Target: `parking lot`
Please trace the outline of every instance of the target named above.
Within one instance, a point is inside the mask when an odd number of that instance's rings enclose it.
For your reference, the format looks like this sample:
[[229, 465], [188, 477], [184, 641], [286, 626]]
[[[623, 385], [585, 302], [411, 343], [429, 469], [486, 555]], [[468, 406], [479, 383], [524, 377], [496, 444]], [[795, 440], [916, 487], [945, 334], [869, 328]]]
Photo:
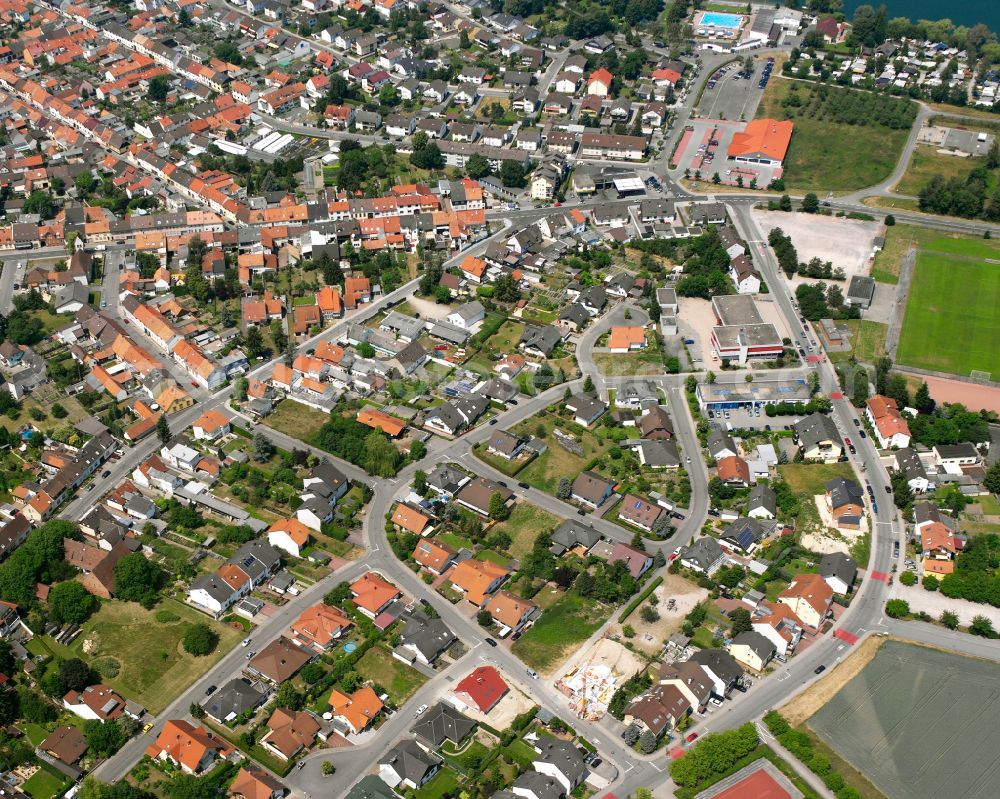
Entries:
[[[749, 77], [742, 77], [742, 64], [733, 63], [710, 75], [704, 91], [697, 107], [698, 116], [708, 119], [735, 121], [753, 119], [762, 95], [762, 90], [759, 85], [764, 69], [762, 61], [756, 60], [752, 71]], [[712, 80], [722, 73], [716, 81]]]

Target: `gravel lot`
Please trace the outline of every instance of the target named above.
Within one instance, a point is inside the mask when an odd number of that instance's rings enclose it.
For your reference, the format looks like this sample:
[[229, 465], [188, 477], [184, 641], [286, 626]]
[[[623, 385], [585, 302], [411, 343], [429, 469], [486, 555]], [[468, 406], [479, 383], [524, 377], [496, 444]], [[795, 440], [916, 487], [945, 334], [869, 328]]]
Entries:
[[867, 274], [869, 270], [869, 259], [874, 239], [880, 227], [879, 223], [801, 213], [786, 213], [777, 211], [755, 210], [753, 215], [765, 238], [773, 228], [781, 228], [792, 240], [801, 262], [807, 262], [815, 256], [845, 270], [848, 281], [853, 274]]

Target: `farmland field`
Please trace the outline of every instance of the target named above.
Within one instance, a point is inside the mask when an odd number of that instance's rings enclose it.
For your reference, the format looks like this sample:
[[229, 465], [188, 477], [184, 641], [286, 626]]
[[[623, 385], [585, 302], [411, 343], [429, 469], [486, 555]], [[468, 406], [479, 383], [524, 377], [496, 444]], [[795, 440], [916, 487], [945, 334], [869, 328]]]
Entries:
[[869, 663], [808, 721], [808, 726], [835, 752], [868, 778], [889, 799], [936, 799], [943, 796], [969, 798], [994, 796], [1000, 775], [1000, 762], [996, 758], [994, 721], [1000, 709], [1000, 674], [993, 663], [889, 640]]
[[968, 241], [952, 241], [927, 246], [936, 250], [943, 245], [953, 252], [957, 250], [962, 253], [954, 257], [936, 252], [921, 252], [917, 258], [896, 359], [900, 364], [966, 376], [974, 369], [1000, 375], [1000, 352], [996, 348], [1000, 327], [1000, 273], [996, 264], [973, 260], [984, 255], [981, 243]]

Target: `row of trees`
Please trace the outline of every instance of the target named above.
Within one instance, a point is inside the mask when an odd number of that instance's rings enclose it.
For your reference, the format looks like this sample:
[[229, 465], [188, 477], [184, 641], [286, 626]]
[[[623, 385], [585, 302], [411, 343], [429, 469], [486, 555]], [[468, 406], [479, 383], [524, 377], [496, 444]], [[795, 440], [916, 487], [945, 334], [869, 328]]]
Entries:
[[811, 321], [817, 321], [824, 318], [845, 319], [853, 319], [860, 318], [860, 311], [855, 307], [846, 305], [842, 289], [837, 285], [826, 285], [822, 283], [809, 284], [803, 283], [796, 287], [796, 298], [801, 315]]
[[[918, 192], [920, 210], [937, 214], [958, 216], [968, 218], [980, 218], [992, 221], [1000, 220], [1000, 188], [991, 188], [995, 183], [995, 177], [991, 173], [1000, 162], [1000, 152], [996, 152], [992, 162], [995, 166], [981, 165], [971, 170], [965, 178], [958, 176], [946, 179], [940, 175], [934, 175]], [[991, 153], [999, 146], [995, 141]]]
[[882, 126], [892, 129], [910, 129], [916, 116], [918, 106], [910, 100], [877, 93], [820, 84], [810, 86], [801, 92], [794, 86], [781, 102], [787, 115], [792, 118], [812, 118], [828, 122], [858, 126]]

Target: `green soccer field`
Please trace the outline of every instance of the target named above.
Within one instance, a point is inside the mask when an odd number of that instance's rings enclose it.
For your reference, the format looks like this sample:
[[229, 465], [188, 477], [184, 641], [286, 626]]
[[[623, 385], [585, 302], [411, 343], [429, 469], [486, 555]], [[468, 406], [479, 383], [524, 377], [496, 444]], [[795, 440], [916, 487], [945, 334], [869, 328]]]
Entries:
[[1000, 349], [995, 345], [1000, 338], [1000, 264], [969, 260], [969, 255], [952, 257], [946, 255], [921, 252], [917, 259], [906, 309], [896, 360], [900, 364], [966, 376], [974, 369], [1000, 376]]

